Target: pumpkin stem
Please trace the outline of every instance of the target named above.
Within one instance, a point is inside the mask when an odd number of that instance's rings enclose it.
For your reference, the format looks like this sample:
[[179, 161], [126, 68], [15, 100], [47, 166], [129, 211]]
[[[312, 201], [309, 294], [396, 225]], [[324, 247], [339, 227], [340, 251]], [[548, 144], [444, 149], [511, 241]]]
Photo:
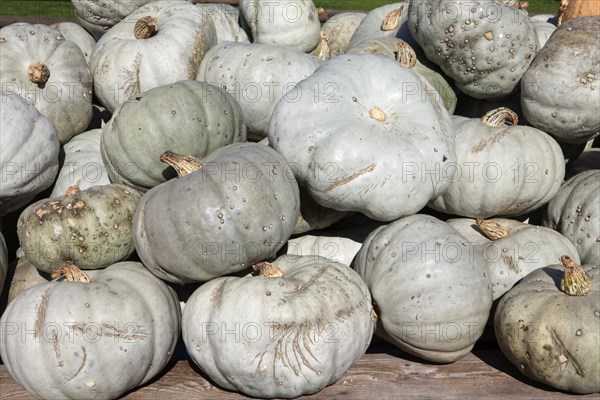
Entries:
[[91, 281], [88, 275], [77, 267], [72, 264], [56, 270], [51, 273], [51, 278], [54, 279], [64, 276], [67, 281], [74, 282], [90, 283]]
[[369, 112], [370, 117], [380, 122], [384, 122], [386, 120], [386, 116], [384, 112], [381, 108], [377, 107], [373, 107]]
[[589, 274], [569, 256], [565, 255], [561, 257], [561, 261], [565, 269], [563, 278], [560, 284], [560, 289], [568, 295], [575, 296], [585, 296], [591, 287], [591, 278]]
[[512, 0], [504, 0], [504, 3], [512, 7], [516, 8], [520, 10], [527, 10], [529, 5], [530, 4], [526, 1]]
[[487, 238], [493, 241], [501, 239], [509, 235], [510, 230], [502, 225], [496, 222], [489, 220], [479, 219], [479, 217], [476, 221], [477, 226], [478, 226]]
[[260, 276], [269, 277], [269, 278], [276, 277], [283, 277], [283, 271], [278, 267], [271, 263], [267, 262], [260, 262], [252, 266], [255, 273], [256, 273]]
[[499, 127], [509, 123], [514, 126], [518, 124], [518, 117], [516, 113], [508, 108], [504, 107], [501, 107], [494, 110], [488, 112], [481, 118], [481, 122], [486, 125], [492, 127]]
[[384, 18], [381, 25], [381, 31], [390, 31], [398, 28], [400, 24], [401, 16], [404, 6], [402, 6], [397, 9], [390, 11]]
[[44, 63], [40, 62], [35, 62], [30, 64], [27, 71], [30, 81], [34, 83], [39, 85], [44, 84], [48, 81], [50, 75], [50, 71], [48, 67]]
[[325, 61], [331, 59], [331, 50], [329, 46], [329, 38], [326, 32], [322, 31], [321, 30], [320, 35], [321, 39], [319, 45], [313, 50], [312, 54], [320, 60]]
[[156, 34], [157, 30], [157, 25], [158, 21], [156, 17], [148, 16], [144, 16], [137, 21], [134, 27], [134, 35], [136, 39], [147, 39], [152, 37]]
[[167, 151], [160, 156], [160, 161], [169, 165], [175, 169], [179, 177], [185, 176], [201, 169], [203, 165], [199, 159], [195, 157], [179, 154], [169, 151]]
[[396, 61], [405, 67], [412, 68], [416, 65], [417, 61], [417, 57], [415, 52], [413, 48], [405, 41], [399, 40], [396, 45], [397, 49], [394, 53]]

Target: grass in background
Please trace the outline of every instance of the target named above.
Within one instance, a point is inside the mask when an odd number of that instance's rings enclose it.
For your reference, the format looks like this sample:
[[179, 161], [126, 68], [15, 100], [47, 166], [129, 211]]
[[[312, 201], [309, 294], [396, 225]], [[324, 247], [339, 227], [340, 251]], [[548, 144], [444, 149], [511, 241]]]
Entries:
[[[45, 18], [73, 19], [73, 10], [71, 1], [39, 0], [28, 0], [10, 1], [0, 0], [0, 16], [23, 16]], [[369, 10], [395, 1], [383, 0], [314, 0], [315, 5], [327, 9], [362, 10]], [[529, 0], [529, 11], [532, 13], [547, 13], [556, 14], [559, 8], [560, 0]]]

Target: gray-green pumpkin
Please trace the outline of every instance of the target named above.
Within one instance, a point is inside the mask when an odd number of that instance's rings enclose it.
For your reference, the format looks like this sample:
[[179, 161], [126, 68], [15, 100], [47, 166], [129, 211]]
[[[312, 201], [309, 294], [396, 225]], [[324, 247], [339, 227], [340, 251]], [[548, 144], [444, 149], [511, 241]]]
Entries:
[[262, 44], [236, 43], [231, 42], [217, 45], [210, 49], [200, 65], [196, 79], [219, 87], [233, 96], [240, 103], [249, 131], [260, 136], [266, 136], [268, 125], [275, 105], [281, 98], [291, 103], [295, 103], [302, 97], [310, 97], [315, 93], [308, 91], [300, 93], [294, 89], [296, 84], [312, 74], [317, 68], [319, 63], [314, 57], [296, 50], [280, 46]]
[[345, 53], [346, 49], [348, 46], [353, 35], [363, 19], [368, 14], [365, 12], [341, 12], [331, 17], [322, 25], [321, 30], [327, 35], [330, 52], [330, 56], [333, 57]]
[[375, 40], [387, 37], [395, 37], [408, 17], [409, 5], [409, 1], [403, 1], [387, 4], [370, 10], [365, 17], [361, 20], [360, 24], [355, 31], [348, 45], [348, 48], [354, 47], [364, 40]]
[[597, 34], [600, 29], [600, 16], [590, 16], [567, 21], [556, 30], [534, 60], [521, 81], [521, 101], [524, 114], [530, 124], [552, 135], [559, 140], [569, 143], [584, 143], [596, 137], [600, 131], [600, 114], [598, 106], [600, 99], [600, 49], [598, 45]]
[[532, 272], [506, 294], [500, 301], [495, 312], [494, 324], [497, 341], [503, 353], [518, 370], [530, 378], [561, 390], [581, 394], [600, 393], [600, 353], [599, 349], [600, 335], [599, 325], [600, 315], [600, 268], [596, 265], [585, 265], [581, 267], [587, 274], [587, 284], [590, 288], [586, 295], [569, 295], [562, 290], [562, 282], [568, 273], [567, 268], [573, 268], [563, 261], [563, 265], [552, 265]]
[[[193, 171], [149, 190], [141, 199], [134, 218], [133, 229], [136, 250], [144, 265], [160, 278], [177, 283], [199, 282], [246, 269], [255, 263], [274, 255], [285, 243], [292, 233], [299, 216], [300, 202], [298, 185], [285, 160], [270, 147], [254, 143], [235, 143], [216, 150], [194, 166]], [[167, 154], [161, 158], [178, 169], [185, 168], [189, 158]]]
[[396, 60], [402, 65], [424, 76], [427, 81], [435, 88], [440, 97], [440, 99], [450, 114], [454, 113], [457, 103], [457, 96], [453, 89], [443, 76], [420, 62], [414, 50], [408, 43], [401, 39], [394, 37], [383, 37], [374, 39], [366, 39], [347, 49], [346, 54], [378, 54]]
[[533, 271], [559, 262], [563, 254], [572, 254], [573, 261], [580, 262], [575, 246], [568, 239], [559, 233], [547, 228], [510, 219], [496, 218], [485, 220], [477, 220], [465, 218], [450, 219], [446, 222], [453, 227], [469, 241], [469, 245], [476, 251], [480, 252], [488, 265], [488, 274], [492, 281], [493, 299], [498, 299], [514, 286], [521, 279]]
[[565, 164], [561, 148], [552, 137], [534, 127], [517, 125], [518, 119], [515, 113], [505, 107], [489, 112], [480, 119], [471, 119], [459, 116], [452, 116], [453, 127], [456, 133], [456, 144], [457, 164], [447, 167], [451, 174], [447, 179], [445, 169], [437, 169], [442, 177], [450, 181], [448, 190], [429, 204], [431, 208], [448, 214], [476, 218], [486, 218], [494, 216], [513, 216], [522, 215], [539, 208], [547, 203], [557, 194], [565, 174]]
[[79, 24], [68, 21], [57, 23], [50, 26], [58, 30], [63, 36], [67, 40], [74, 42], [81, 50], [88, 65], [91, 59], [92, 52], [96, 42], [93, 36], [89, 33]]
[[399, 219], [392, 223], [375, 229], [366, 239], [353, 262], [354, 268], [365, 281], [372, 294], [378, 316], [377, 334], [412, 355], [437, 363], [453, 362], [468, 354], [483, 331], [492, 305], [492, 285], [483, 256], [468, 245], [467, 239], [446, 223], [427, 215], [417, 214]]
[[134, 189], [118, 183], [102, 186], [95, 186], [81, 191], [75, 186], [68, 189], [64, 196], [41, 200], [32, 204], [21, 213], [16, 227], [21, 247], [25, 256], [40, 270], [49, 273], [68, 267], [77, 267], [83, 269], [100, 269], [125, 259], [133, 253], [134, 247], [131, 228], [133, 216], [141, 194]]
[[0, 217], [27, 205], [36, 195], [51, 186], [57, 174], [59, 157], [60, 143], [55, 130], [50, 121], [24, 99], [16, 94], [2, 93], [2, 102], [0, 102], [0, 170], [2, 179], [0, 181]]
[[61, 163], [61, 167], [49, 197], [63, 196], [67, 189], [72, 186], [78, 186], [80, 190], [84, 190], [90, 187], [111, 184], [109, 176], [101, 156], [100, 148], [101, 136], [101, 129], [95, 129], [80, 134], [76, 136], [63, 146], [64, 158]]
[[[196, 290], [185, 306], [182, 322], [183, 341], [193, 361], [219, 386], [254, 397], [267, 398], [291, 398], [314, 393], [338, 381], [364, 354], [371, 340], [376, 320], [368, 288], [356, 273], [347, 266], [321, 257], [282, 256], [270, 264], [262, 263], [256, 266], [259, 276], [224, 277], [211, 280]], [[223, 342], [222, 334], [239, 328], [239, 336], [234, 340]]]
[[199, 6], [203, 13], [211, 18], [215, 26], [218, 44], [219, 43], [231, 41], [236, 42], [249, 42], [249, 38], [238, 22], [240, 19], [240, 13], [239, 9], [230, 4], [222, 3], [196, 3], [198, 8]]
[[579, 173], [562, 184], [558, 193], [548, 204], [542, 221], [543, 225], [556, 230], [568, 238], [575, 246], [584, 264], [600, 265], [600, 170], [596, 169]]
[[259, 0], [241, 0], [239, 6], [242, 17], [250, 28], [253, 43], [272, 45], [291, 48], [301, 52], [310, 52], [318, 45], [320, 37], [320, 22], [317, 10], [312, 0], [280, 0], [270, 3]]
[[173, 177], [165, 164], [160, 161], [160, 155], [167, 151], [181, 153], [200, 158], [219, 148], [232, 143], [246, 141], [246, 127], [239, 104], [232, 96], [214, 85], [193, 80], [183, 80], [171, 84], [160, 86], [138, 95], [121, 105], [112, 116], [111, 120], [102, 128], [101, 153], [111, 181], [126, 184], [145, 191]]
[[518, 89], [521, 78], [533, 60], [538, 51], [538, 41], [536, 31], [527, 14], [516, 8], [501, 1], [491, 0], [472, 1], [468, 0], [445, 1], [441, 0], [411, 0], [408, 15], [409, 28], [414, 38], [423, 49], [428, 59], [439, 65], [445, 74], [454, 80], [459, 89], [471, 97], [485, 99], [496, 99], [509, 96]]
[[99, 272], [90, 283], [66, 281], [62, 278], [35, 286], [23, 292], [9, 304], [0, 321], [4, 329], [0, 330], [0, 354], [7, 370], [15, 380], [33, 396], [44, 399], [116, 399], [128, 391], [148, 382], [163, 370], [171, 358], [180, 335], [181, 315], [180, 306], [173, 290], [146, 270], [140, 262], [121, 262], [113, 265]]
[[0, 51], [3, 55], [0, 59], [0, 81], [3, 93], [14, 93], [20, 95], [37, 108], [52, 124], [60, 140], [64, 144], [77, 134], [84, 132], [92, 118], [92, 75], [82, 51], [77, 44], [65, 38], [60, 31], [43, 24], [16, 23], [0, 28]]

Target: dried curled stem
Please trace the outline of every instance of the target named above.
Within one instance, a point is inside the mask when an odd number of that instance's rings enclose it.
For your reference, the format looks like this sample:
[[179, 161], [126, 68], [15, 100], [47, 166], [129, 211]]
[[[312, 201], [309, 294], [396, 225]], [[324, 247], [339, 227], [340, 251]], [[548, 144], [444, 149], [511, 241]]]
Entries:
[[560, 289], [568, 295], [575, 296], [582, 296], [586, 295], [591, 287], [591, 278], [589, 274], [569, 256], [565, 255], [561, 257], [561, 261], [565, 269], [563, 278], [560, 284]]
[[492, 110], [487, 113], [481, 118], [481, 122], [486, 125], [492, 127], [499, 127], [505, 125], [509, 123], [515, 127], [518, 123], [518, 117], [516, 113], [508, 108], [504, 107], [502, 107]]
[[312, 54], [316, 56], [319, 60], [324, 61], [331, 59], [331, 50], [329, 44], [329, 38], [326, 32], [322, 31], [321, 30], [320, 35], [321, 39], [319, 45], [313, 50]]
[[417, 63], [417, 57], [415, 52], [413, 48], [405, 41], [399, 40], [396, 44], [397, 50], [393, 53], [395, 53], [395, 58], [399, 63], [405, 67], [409, 68], [413, 68]]
[[476, 222], [477, 225], [481, 230], [487, 238], [493, 241], [501, 239], [509, 235], [511, 230], [494, 221], [481, 219], [477, 219]]
[[156, 34], [157, 30], [157, 25], [158, 21], [156, 17], [148, 16], [144, 16], [137, 21], [134, 27], [134, 35], [136, 39], [147, 39], [152, 37]]
[[50, 76], [50, 71], [48, 67], [44, 63], [40, 62], [35, 62], [30, 64], [27, 71], [30, 81], [36, 84], [45, 84], [48, 80]]
[[179, 177], [185, 176], [201, 169], [203, 165], [199, 159], [195, 157], [179, 154], [169, 151], [167, 151], [160, 156], [160, 161], [169, 165], [175, 169]]
[[54, 279], [64, 276], [67, 281], [74, 282], [90, 283], [91, 281], [88, 275], [84, 272], [74, 265], [70, 265], [59, 269], [55, 270], [51, 273], [51, 278]]
[[267, 262], [260, 262], [252, 266], [255, 273], [256, 273], [260, 276], [269, 277], [269, 278], [276, 277], [283, 277], [283, 271], [278, 267], [271, 263]]

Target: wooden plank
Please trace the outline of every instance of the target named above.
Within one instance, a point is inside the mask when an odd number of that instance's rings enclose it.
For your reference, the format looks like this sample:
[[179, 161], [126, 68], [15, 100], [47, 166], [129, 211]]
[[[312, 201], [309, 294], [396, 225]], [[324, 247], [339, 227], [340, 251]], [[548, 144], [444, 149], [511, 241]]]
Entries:
[[[395, 350], [391, 349], [387, 352], [368, 353], [335, 384], [314, 395], [302, 397], [303, 400], [325, 399], [374, 400], [401, 398], [414, 400], [438, 398], [448, 400], [503, 400], [512, 398], [533, 400], [600, 399], [598, 393], [585, 396], [564, 393], [532, 381], [520, 374], [515, 367], [510, 364], [497, 349], [477, 350], [453, 364], [443, 365], [428, 364]], [[200, 399], [215, 400], [231, 400], [248, 399], [243, 395], [222, 390], [212, 385], [192, 363], [184, 360], [171, 363], [162, 375], [149, 384], [126, 395], [122, 399], [133, 400], [167, 399], [180, 400]], [[0, 400], [33, 399], [9, 375], [4, 365], [0, 365]]]

